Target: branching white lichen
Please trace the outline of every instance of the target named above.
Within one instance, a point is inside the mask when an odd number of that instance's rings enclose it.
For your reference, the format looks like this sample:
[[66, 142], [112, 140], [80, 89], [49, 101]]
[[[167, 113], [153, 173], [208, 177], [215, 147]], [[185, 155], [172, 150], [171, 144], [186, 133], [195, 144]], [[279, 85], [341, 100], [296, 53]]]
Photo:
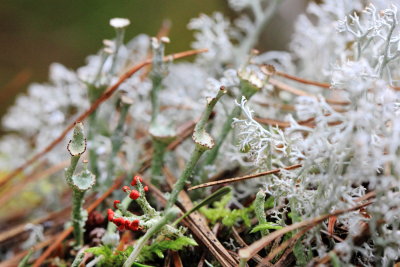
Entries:
[[255, 160], [255, 164], [261, 168], [264, 163], [266, 168], [271, 168], [273, 161], [279, 164], [277, 167], [281, 167], [285, 160], [289, 158], [292, 148], [284, 133], [277, 127], [271, 128], [268, 130], [253, 119], [253, 111], [247, 106], [247, 101], [244, 96], [240, 102], [235, 104], [241, 107], [244, 119], [235, 118], [233, 123], [238, 129], [239, 149], [244, 152], [248, 153]]

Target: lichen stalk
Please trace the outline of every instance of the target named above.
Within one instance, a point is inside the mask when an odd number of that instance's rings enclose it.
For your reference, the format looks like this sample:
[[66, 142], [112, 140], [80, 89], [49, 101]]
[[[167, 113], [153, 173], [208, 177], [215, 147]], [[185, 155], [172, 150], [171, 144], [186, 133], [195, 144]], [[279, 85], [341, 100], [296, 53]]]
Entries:
[[167, 209], [173, 206], [175, 203], [177, 199], [179, 193], [184, 187], [186, 182], [189, 178], [191, 175], [196, 164], [205, 150], [197, 145], [196, 145], [194, 150], [191, 155], [189, 160], [184, 169], [181, 175], [175, 184], [168, 200], [167, 206], [166, 207]]
[[152, 39], [153, 57], [153, 68], [150, 74], [153, 86], [150, 95], [152, 108], [150, 128], [150, 132], [152, 136], [153, 154], [150, 173], [151, 173], [151, 182], [156, 185], [159, 185], [162, 175], [162, 169], [164, 162], [165, 151], [168, 144], [172, 141], [175, 134], [172, 130], [159, 123], [157, 119], [160, 112], [160, 105], [159, 94], [163, 87], [162, 83], [168, 72], [167, 67], [163, 60], [164, 56], [165, 44], [169, 42], [168, 38], [164, 37], [160, 39], [154, 38]]
[[72, 201], [72, 218], [73, 232], [75, 240], [75, 245], [79, 247], [83, 244], [83, 231], [82, 229], [84, 225], [82, 225], [83, 221], [83, 217], [82, 215], [83, 211], [82, 206], [83, 206], [84, 192], [81, 192], [77, 190], [73, 190]]
[[[241, 113], [241, 109], [239, 106], [235, 106], [229, 115], [226, 119], [222, 127], [220, 134], [217, 139], [215, 146], [210, 150], [208, 151], [205, 159], [203, 164], [204, 166], [211, 165], [214, 163], [218, 155], [220, 149], [232, 128], [233, 119], [239, 117]], [[239, 103], [244, 95], [248, 100], [259, 90], [257, 90], [248, 86], [249, 84], [241, 82], [241, 89], [242, 95], [238, 96], [236, 101]], [[206, 179], [206, 175], [202, 175], [202, 180]]]
[[[89, 165], [92, 173], [98, 177], [99, 173], [98, 160], [97, 154], [95, 150], [94, 143], [94, 139], [96, 134], [97, 128], [97, 109], [89, 115], [88, 120], [88, 133], [87, 138], [89, 145], [88, 149], [88, 153]], [[98, 80], [88, 85], [88, 94], [91, 105], [97, 100], [107, 87], [105, 86], [95, 86], [100, 81]], [[99, 75], [99, 80], [101, 77]]]
[[65, 177], [68, 184], [73, 191], [72, 198], [72, 220], [73, 230], [75, 241], [75, 245], [78, 247], [83, 244], [83, 229], [85, 222], [85, 212], [82, 207], [83, 203], [84, 193], [94, 185], [95, 181], [95, 176], [87, 170], [87, 165], [84, 166], [84, 170], [80, 173], [74, 175], [75, 170], [80, 157], [84, 153], [86, 149], [86, 140], [84, 134], [83, 128], [83, 124], [79, 122], [75, 126], [73, 136], [68, 144], [67, 148], [71, 155], [71, 163], [65, 173]]
[[214, 107], [218, 101], [226, 92], [224, 87], [222, 86], [217, 94], [215, 98], [211, 98], [207, 99], [207, 105], [205, 110], [201, 118], [197, 124], [196, 124], [192, 138], [195, 143], [195, 147], [186, 166], [181, 175], [175, 184], [168, 200], [166, 208], [167, 209], [171, 208], [175, 203], [177, 199], [179, 192], [183, 189], [186, 182], [189, 178], [193, 172], [196, 165], [202, 154], [206, 151], [213, 148], [215, 144], [213, 139], [206, 131], [206, 124], [209, 118]]
[[70, 165], [65, 172], [65, 177], [68, 184], [70, 184], [72, 181], [72, 176], [76, 168], [78, 162], [80, 158], [80, 155], [75, 155], [77, 156], [71, 156], [70, 163]]
[[164, 158], [166, 150], [167, 145], [166, 143], [159, 140], [156, 139], [158, 138], [153, 138], [153, 150], [150, 174], [151, 172], [151, 180], [154, 185], [159, 185], [161, 180], [162, 174], [162, 170], [164, 162]]
[[76, 257], [71, 265], [71, 267], [79, 267], [84, 258], [85, 254], [84, 252], [80, 252]]
[[[265, 205], [265, 199], [266, 195], [264, 191], [262, 190], [260, 190], [256, 195], [256, 197], [254, 201], [254, 209], [256, 217], [258, 221], [259, 225], [267, 223], [264, 205]], [[268, 234], [268, 230], [262, 230], [261, 233], [262, 236]]]
[[213, 149], [207, 152], [206, 159], [205, 157], [204, 164], [205, 166], [213, 164], [217, 157], [219, 152], [219, 150], [229, 133], [232, 128], [233, 117], [234, 118], [240, 116], [241, 111], [240, 107], [236, 106], [234, 108], [226, 119], [222, 127], [220, 134], [217, 139], [216, 143]]
[[121, 99], [121, 103], [120, 116], [116, 127], [111, 137], [111, 147], [112, 145], [111, 153], [110, 157], [107, 163], [107, 177], [106, 182], [108, 187], [111, 183], [112, 177], [114, 175], [115, 165], [115, 160], [114, 160], [120, 150], [121, 147], [123, 143], [123, 138], [124, 134], [123, 131], [125, 123], [129, 108], [132, 104], [131, 99], [127, 98], [126, 96], [122, 96]]
[[145, 196], [146, 194], [143, 185], [139, 180], [137, 183], [137, 188], [140, 194], [139, 198], [137, 199], [136, 200], [138, 204], [144, 213], [145, 214], [151, 217], [157, 216], [158, 214], [158, 213], [148, 202]]

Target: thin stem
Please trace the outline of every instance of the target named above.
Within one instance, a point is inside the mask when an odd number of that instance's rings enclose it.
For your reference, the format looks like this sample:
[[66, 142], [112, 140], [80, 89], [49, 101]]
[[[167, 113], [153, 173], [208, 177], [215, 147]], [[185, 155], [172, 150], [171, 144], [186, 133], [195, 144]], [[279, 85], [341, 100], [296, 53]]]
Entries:
[[18, 265], [18, 267], [25, 267], [32, 266], [29, 263], [30, 258], [32, 255], [34, 251], [34, 250], [35, 249], [31, 248], [28, 253], [21, 261]]
[[[235, 106], [228, 117], [226, 118], [225, 123], [224, 123], [220, 134], [217, 139], [215, 146], [209, 151], [206, 154], [206, 158], [203, 164], [203, 166], [212, 165], [218, 156], [219, 150], [230, 132], [232, 128], [233, 119], [240, 116], [241, 112], [241, 107], [239, 106]], [[243, 96], [245, 96], [248, 101], [256, 92], [255, 90], [249, 90], [242, 88], [241, 87]], [[242, 98], [242, 95], [239, 95], [236, 100], [239, 104]], [[204, 174], [203, 173], [202, 178], [202, 180], [206, 178]]]
[[95, 182], [95, 176], [86, 169], [86, 164], [84, 171], [75, 177], [74, 173], [81, 154], [86, 150], [86, 140], [84, 135], [83, 124], [78, 122], [75, 126], [74, 132], [72, 138], [68, 144], [67, 148], [71, 155], [71, 163], [65, 173], [65, 177], [68, 184], [73, 191], [72, 200], [72, 220], [74, 237], [75, 237], [76, 246], [81, 246], [83, 243], [83, 228], [84, 224], [82, 212], [83, 213], [82, 207], [84, 192], [92, 187]]
[[175, 185], [168, 200], [166, 208], [167, 209], [171, 208], [175, 203], [177, 199], [179, 193], [183, 188], [185, 184], [188, 179], [192, 174], [197, 163], [202, 154], [207, 150], [212, 149], [214, 145], [214, 141], [212, 137], [206, 132], [206, 124], [214, 107], [219, 100], [226, 92], [225, 87], [221, 86], [221, 87], [217, 94], [214, 98], [207, 98], [207, 105], [205, 110], [203, 113], [201, 118], [195, 127], [192, 137], [196, 144], [188, 163], [186, 165], [184, 170]]
[[212, 165], [217, 157], [219, 152], [219, 150], [229, 133], [232, 128], [233, 117], [234, 118], [240, 116], [241, 112], [241, 108], [237, 105], [231, 112], [229, 116], [226, 119], [224, 124], [223, 124], [221, 132], [217, 139], [216, 143], [213, 149], [212, 149], [206, 153], [206, 158], [203, 164], [203, 165], [207, 166], [208, 165]]
[[120, 115], [117, 125], [111, 138], [112, 144], [112, 155], [116, 155], [120, 149], [121, 146], [123, 142], [122, 143], [123, 133], [123, 129], [130, 105], [131, 104], [122, 104], [121, 108]]
[[166, 208], [167, 209], [171, 208], [175, 203], [177, 199], [179, 193], [184, 187], [186, 182], [191, 175], [196, 164], [203, 153], [204, 153], [205, 149], [202, 147], [196, 144], [196, 146], [193, 152], [192, 153], [188, 163], [187, 163], [183, 172], [177, 181], [170, 195]]
[[148, 202], [145, 196], [145, 192], [143, 186], [143, 185], [140, 181], [138, 182], [137, 183], [137, 188], [140, 194], [140, 196], [136, 201], [142, 210], [144, 214], [149, 215], [147, 216], [154, 217], [159, 215], [159, 214]]
[[80, 157], [80, 155], [75, 155], [77, 156], [71, 156], [70, 166], [68, 168], [65, 172], [65, 177], [68, 184], [71, 184], [72, 182], [72, 176], [75, 170]]
[[104, 258], [104, 255], [101, 255], [95, 258], [87, 264], [86, 263], [86, 267], [92, 267], [96, 266], [96, 264]]
[[159, 93], [162, 88], [162, 76], [159, 74], [153, 74], [152, 76], [153, 86], [151, 92], [151, 99], [152, 109], [151, 120], [151, 124], [153, 124], [155, 123], [158, 116], [160, 110], [159, 99]]
[[164, 156], [166, 151], [167, 145], [166, 143], [156, 139], [157, 138], [153, 138], [153, 151], [151, 165], [151, 181], [155, 186], [159, 185], [162, 177], [162, 171], [164, 159]]
[[96, 175], [97, 178], [99, 173], [99, 168], [97, 162], [98, 162], [97, 155], [94, 144], [94, 139], [96, 131], [96, 126], [97, 111], [95, 111], [89, 116], [88, 121], [88, 141], [89, 145], [88, 148], [89, 164], [91, 172]]
[[73, 232], [76, 244], [75, 245], [80, 247], [83, 243], [83, 217], [82, 215], [83, 209], [82, 209], [84, 193], [78, 190], [73, 190], [72, 203], [72, 216]]
[[162, 169], [164, 162], [164, 157], [167, 145], [173, 140], [171, 134], [173, 132], [160, 125], [157, 119], [160, 112], [160, 107], [159, 94], [163, 87], [162, 82], [167, 73], [166, 66], [163, 61], [164, 53], [164, 42], [155, 38], [152, 39], [153, 51], [153, 68], [150, 76], [151, 76], [153, 86], [151, 92], [151, 98], [152, 110], [150, 128], [150, 133], [152, 134], [153, 154], [151, 165], [151, 181], [154, 185], [158, 186], [162, 176]]
[[[254, 209], [256, 217], [258, 221], [259, 225], [267, 223], [266, 216], [264, 208], [265, 200], [266, 195], [264, 191], [260, 190], [256, 195], [256, 199], [254, 201]], [[262, 230], [261, 233], [262, 236], [268, 234], [268, 230]]]
[[92, 84], [96, 86], [98, 84], [100, 84], [100, 80], [103, 68], [106, 61], [108, 57], [108, 55], [103, 51], [102, 50], [101, 57], [101, 62], [99, 66], [98, 70], [93, 80]]
[[112, 148], [111, 155], [108, 161], [107, 166], [107, 177], [106, 181], [107, 185], [109, 185], [112, 179], [110, 178], [114, 175], [115, 163], [114, 159], [116, 158], [118, 152], [119, 152], [123, 142], [123, 130], [126, 118], [130, 105], [131, 104], [122, 104], [120, 115], [117, 125], [111, 137], [111, 142]]
[[[272, 170], [243, 176], [239, 177], [225, 179], [211, 182], [204, 183], [196, 186], [191, 187], [187, 190], [189, 191], [201, 188], [217, 185], [221, 184], [238, 182], [267, 175], [276, 174], [280, 172], [281, 168], [280, 168]], [[302, 167], [302, 164], [295, 164], [281, 169], [289, 170], [290, 170]]]
[[71, 266], [72, 267], [79, 267], [84, 258], [85, 254], [84, 252], [80, 252], [76, 257], [73, 262]]
[[[87, 139], [89, 143], [88, 152], [89, 164], [91, 172], [97, 177], [99, 176], [99, 171], [97, 155], [94, 144], [94, 139], [96, 134], [97, 128], [97, 110], [95, 110], [88, 116], [88, 132]], [[99, 80], [95, 80], [92, 84], [88, 85], [88, 94], [91, 105], [99, 98], [106, 88], [105, 86], [97, 86]], [[101, 75], [97, 78], [100, 79]]]
[[111, 68], [110, 73], [113, 74], [115, 73], [115, 69], [118, 57], [118, 54], [119, 50], [123, 43], [125, 33], [125, 29], [119, 28], [117, 30], [116, 28], [116, 33], [115, 50], [114, 55], [112, 60], [112, 64]]
[[386, 39], [386, 43], [384, 51], [384, 56], [381, 64], [379, 68], [379, 77], [382, 78], [384, 69], [386, 65], [389, 61], [388, 59], [390, 47], [391, 38], [393, 33], [396, 26], [396, 24], [394, 21], [393, 24], [392, 24], [387, 37]]
[[245, 267], [247, 263], [247, 260], [242, 258], [241, 258], [239, 263], [239, 267]]

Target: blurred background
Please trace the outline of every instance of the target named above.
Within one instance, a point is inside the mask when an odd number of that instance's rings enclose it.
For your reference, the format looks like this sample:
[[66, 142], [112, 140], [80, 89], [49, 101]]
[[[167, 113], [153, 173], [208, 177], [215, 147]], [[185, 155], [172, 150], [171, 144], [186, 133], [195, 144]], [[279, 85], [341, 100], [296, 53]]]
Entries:
[[[17, 94], [24, 92], [28, 84], [34, 82], [45, 82], [47, 78], [49, 65], [53, 62], [58, 62], [72, 69], [84, 65], [86, 56], [96, 53], [101, 46], [103, 39], [109, 39], [114, 37], [114, 30], [109, 25], [110, 18], [117, 17], [125, 17], [131, 19], [131, 24], [128, 28], [125, 36], [127, 40], [140, 33], [155, 35], [164, 19], [169, 19], [172, 23], [170, 38], [172, 42], [166, 52], [175, 52], [189, 49], [193, 33], [185, 27], [192, 17], [196, 17], [201, 13], [210, 14], [214, 11], [219, 11], [233, 19], [237, 14], [230, 10], [226, 0], [88, 0], [82, 1], [60, 0], [55, 1], [45, 0], [0, 0], [0, 118], [4, 114], [9, 106], [13, 104]], [[279, 50], [285, 50], [292, 31], [293, 22], [299, 13], [303, 13], [307, 0], [286, 0], [272, 22], [266, 30], [260, 42], [259, 48], [263, 51], [270, 49]]]

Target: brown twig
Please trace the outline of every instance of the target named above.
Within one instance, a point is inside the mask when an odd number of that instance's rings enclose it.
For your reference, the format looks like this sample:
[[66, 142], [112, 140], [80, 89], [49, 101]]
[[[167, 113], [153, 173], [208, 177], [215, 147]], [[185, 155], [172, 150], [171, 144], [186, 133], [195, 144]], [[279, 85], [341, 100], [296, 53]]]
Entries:
[[276, 71], [276, 75], [289, 79], [300, 83], [317, 86], [320, 87], [328, 89], [332, 86], [331, 85], [327, 83], [323, 83], [309, 80], [294, 76], [280, 71]]
[[374, 198], [376, 196], [376, 192], [374, 191], [372, 191], [368, 193], [363, 196], [356, 199], [356, 200], [354, 201], [359, 202], [370, 199], [370, 198]]
[[310, 230], [313, 226], [308, 226], [289, 239], [279, 245], [279, 246], [269, 253], [267, 257], [263, 259], [261, 263], [257, 266], [260, 267], [265, 265], [262, 264], [268, 263], [277, 255], [281, 252], [287, 249], [287, 247], [292, 246], [297, 242], [297, 240], [301, 238], [304, 234]]
[[[194, 212], [184, 219], [182, 222], [186, 227], [190, 229], [194, 236], [203, 243], [204, 246], [209, 249], [210, 253], [224, 266], [234, 266], [238, 265], [222, 245], [211, 231], [207, 225], [203, 216], [196, 212]], [[145, 184], [149, 186], [150, 190], [160, 204], [165, 206], [167, 201], [163, 193], [156, 187], [150, 183], [145, 179]], [[181, 193], [180, 197], [182, 204], [179, 200], [176, 205], [179, 205], [183, 211], [182, 214], [186, 211], [190, 209], [193, 205], [186, 193]], [[169, 177], [170, 182], [174, 181], [174, 177]]]
[[202, 254], [202, 255], [197, 266], [198, 267], [203, 267], [206, 259], [206, 252], [205, 250]]
[[288, 248], [281, 257], [278, 262], [277, 262], [272, 266], [277, 267], [282, 267], [293, 266], [293, 264], [291, 264], [295, 261], [295, 257], [292, 252], [293, 251], [293, 247], [289, 248]]
[[132, 232], [130, 231], [125, 231], [122, 235], [122, 236], [118, 245], [116, 248], [116, 251], [124, 251], [125, 249], [125, 245], [130, 241], [128, 240], [132, 240]]
[[334, 232], [335, 225], [337, 220], [337, 216], [331, 216], [328, 220], [328, 232], [330, 236], [333, 236]]
[[[210, 229], [206, 223], [205, 217], [197, 212], [193, 212], [187, 217], [182, 221], [184, 225], [190, 229], [193, 233], [203, 244], [219, 262], [224, 267], [236, 266], [237, 262], [229, 253], [219, 241], [215, 235]], [[186, 212], [193, 207], [193, 204], [189, 197], [185, 191], [181, 191], [179, 194], [179, 202], [176, 204], [183, 206], [180, 208]], [[168, 169], [164, 167], [164, 173], [167, 178], [167, 182], [169, 182], [171, 187], [176, 179]]]
[[[239, 245], [243, 247], [247, 247], [248, 245], [240, 236], [238, 232], [234, 226], [232, 229], [232, 234], [234, 238]], [[261, 263], [263, 259], [257, 253], [252, 259], [258, 263]]]
[[298, 96], [305, 96], [316, 97], [312, 94], [299, 89], [293, 87], [281, 81], [271, 78], [269, 79], [269, 83], [279, 88], [280, 89], [288, 92]]
[[345, 241], [341, 238], [333, 234], [332, 236], [328, 231], [321, 229], [320, 231], [329, 237], [331, 237], [339, 242], [343, 242]]
[[[298, 96], [307, 96], [315, 98], [318, 98], [314, 94], [298, 89], [287, 84], [281, 81], [271, 78], [269, 79], [269, 83], [275, 86], [280, 89], [288, 92]], [[334, 105], [346, 105], [351, 104], [347, 101], [345, 101], [333, 99], [327, 99], [329, 98], [325, 99], [327, 103]]]
[[231, 178], [226, 179], [212, 182], [205, 183], [195, 186], [189, 188], [188, 191], [206, 187], [222, 184], [228, 183], [232, 183], [242, 181], [249, 179], [255, 178], [267, 175], [274, 174], [281, 172], [282, 169], [286, 170], [290, 170], [295, 169], [302, 167], [302, 165], [300, 164], [296, 164], [283, 168], [281, 168], [263, 172], [258, 173], [239, 177]]
[[[275, 74], [282, 77], [304, 84], [317, 86], [322, 88], [329, 89], [331, 88], [331, 85], [327, 83], [325, 83], [309, 80], [292, 75], [280, 71], [276, 71]], [[397, 91], [400, 91], [400, 87], [393, 86], [389, 86], [393, 89]]]
[[283, 121], [274, 119], [266, 118], [255, 117], [254, 119], [258, 122], [266, 125], [277, 126], [280, 128], [286, 128], [290, 127], [291, 123], [287, 121]]
[[174, 267], [183, 267], [182, 261], [180, 257], [178, 252], [176, 251], [171, 251], [173, 263], [174, 263]]
[[329, 262], [330, 261], [333, 254], [337, 254], [337, 252], [334, 248], [333, 250], [331, 250], [328, 254], [321, 258], [315, 261], [315, 265], [313, 266], [321, 266], [321, 265], [323, 266]]
[[[290, 127], [290, 122], [267, 118], [263, 118], [255, 117], [254, 119], [258, 122], [264, 124], [273, 126], [277, 126], [280, 128], [286, 128]], [[305, 126], [311, 128], [315, 128], [316, 126], [314, 122], [314, 120], [316, 119], [312, 118], [304, 121], [298, 121], [297, 123], [300, 125]], [[334, 126], [338, 125], [342, 123], [341, 121], [336, 121], [332, 122], [329, 122], [328, 125], [330, 126]]]
[[280, 110], [287, 111], [295, 111], [295, 107], [293, 105], [280, 103], [268, 103], [255, 99], [254, 102], [255, 103], [261, 106], [270, 107], [272, 107]]
[[255, 242], [248, 247], [240, 250], [239, 253], [240, 257], [244, 259], [249, 259], [252, 257], [272, 241], [281, 236], [287, 233], [297, 229], [313, 225], [314, 226], [322, 222], [332, 216], [337, 216], [342, 214], [360, 209], [369, 205], [373, 203], [373, 201], [370, 201], [363, 204], [358, 205], [351, 208], [342, 210], [338, 210], [330, 214], [322, 215], [312, 219], [296, 223], [288, 226], [279, 230], [275, 231], [259, 240]]
[[[60, 135], [47, 146], [42, 150], [36, 154], [23, 164], [19, 167], [10, 172], [9, 174], [0, 181], [0, 187], [2, 187], [26, 168], [35, 162], [46, 154], [50, 151], [59, 143], [63, 140], [68, 133], [74, 126], [76, 121], [82, 121], [95, 111], [100, 105], [112, 96], [122, 83], [145, 66], [149, 65], [152, 63], [151, 59], [147, 59], [129, 69], [127, 72], [120, 76], [119, 80], [113, 85], [108, 88], [90, 107], [90, 108], [76, 118], [76, 120], [68, 125]], [[166, 56], [164, 57], [164, 61], [169, 61], [194, 55], [208, 51], [205, 49], [200, 49], [198, 50], [191, 50]]]

